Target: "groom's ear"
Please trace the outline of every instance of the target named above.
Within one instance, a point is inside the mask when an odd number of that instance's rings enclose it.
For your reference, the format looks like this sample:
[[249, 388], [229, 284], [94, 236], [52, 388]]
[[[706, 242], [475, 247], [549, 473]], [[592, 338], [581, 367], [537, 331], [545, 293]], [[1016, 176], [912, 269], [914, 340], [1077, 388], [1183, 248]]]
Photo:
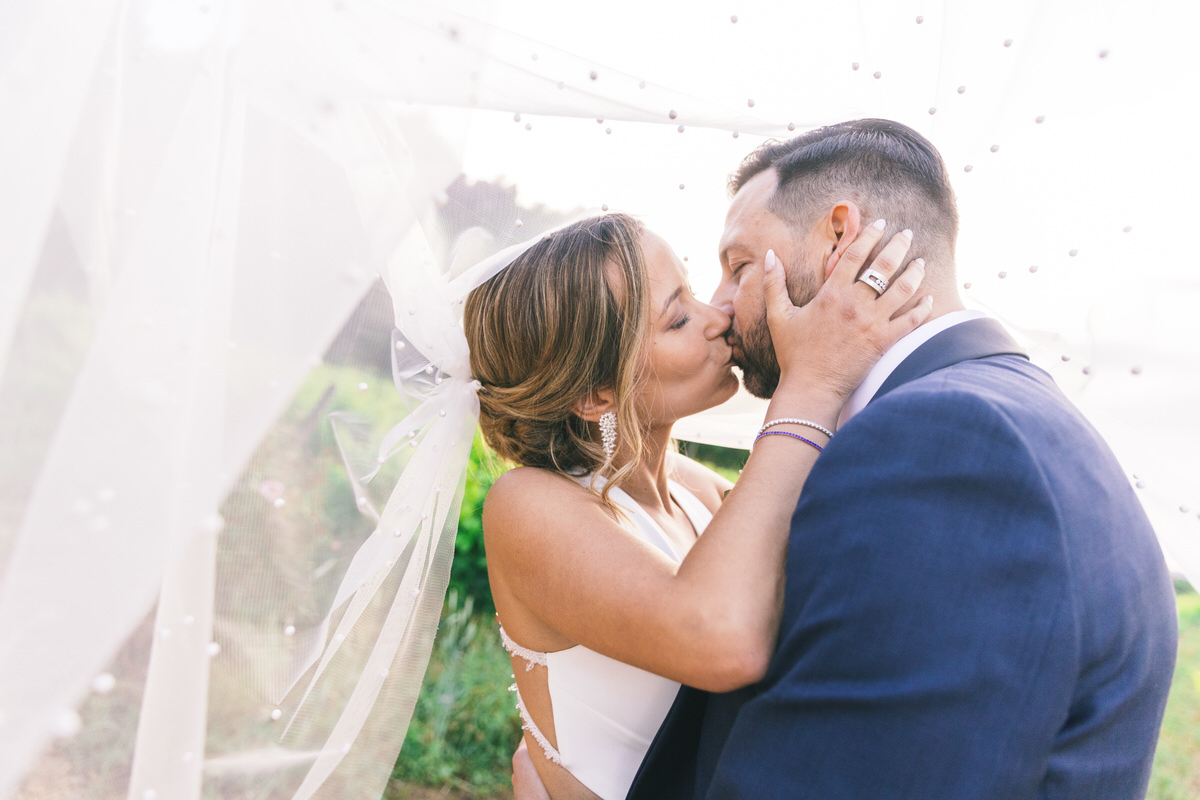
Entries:
[[573, 410], [575, 415], [586, 421], [597, 422], [602, 414], [611, 411], [615, 412], [616, 406], [614, 392], [608, 389], [599, 389], [590, 393], [576, 402]]
[[862, 218], [858, 207], [853, 201], [845, 200], [836, 203], [830, 210], [826, 220], [826, 234], [829, 239], [831, 253], [825, 264], [825, 279], [829, 277], [847, 248], [855, 241], [862, 227]]

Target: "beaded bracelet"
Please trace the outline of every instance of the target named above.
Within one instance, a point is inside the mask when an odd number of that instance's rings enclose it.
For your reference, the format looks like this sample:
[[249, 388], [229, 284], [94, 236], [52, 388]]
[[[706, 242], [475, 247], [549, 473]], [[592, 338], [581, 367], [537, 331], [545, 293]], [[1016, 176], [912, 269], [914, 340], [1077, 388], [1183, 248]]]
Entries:
[[816, 443], [800, 435], [785, 431], [765, 431], [758, 434], [755, 440], [755, 444], [764, 437], [775, 435], [781, 435], [796, 439], [800, 441], [808, 444], [815, 448], [818, 452], [823, 452], [823, 448]]
[[814, 429], [832, 438], [835, 433], [821, 425], [809, 420], [793, 418], [782, 418], [766, 422], [759, 431], [760, 434], [773, 426], [786, 423], [806, 426]]

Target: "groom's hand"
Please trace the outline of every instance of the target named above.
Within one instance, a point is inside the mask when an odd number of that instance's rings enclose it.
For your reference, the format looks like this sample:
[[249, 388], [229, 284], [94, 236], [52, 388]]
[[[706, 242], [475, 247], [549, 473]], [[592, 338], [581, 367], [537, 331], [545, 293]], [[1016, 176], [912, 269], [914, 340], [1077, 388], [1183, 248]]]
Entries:
[[514, 800], [552, 800], [549, 795], [532, 761], [523, 737], [512, 759], [513, 772], [512, 780]]
[[789, 380], [828, 387], [845, 398], [860, 384], [870, 367], [897, 341], [928, 320], [932, 312], [932, 297], [926, 297], [908, 313], [892, 318], [914, 296], [924, 275], [924, 260], [917, 259], [893, 281], [912, 241], [908, 231], [895, 234], [869, 266], [891, 283], [882, 295], [857, 277], [867, 257], [883, 237], [885, 222], [881, 220], [865, 229], [839, 259], [828, 279], [810, 302], [801, 308], [791, 303], [786, 284], [786, 271], [772, 249], [766, 255], [763, 281], [766, 316], [781, 372], [781, 386]]

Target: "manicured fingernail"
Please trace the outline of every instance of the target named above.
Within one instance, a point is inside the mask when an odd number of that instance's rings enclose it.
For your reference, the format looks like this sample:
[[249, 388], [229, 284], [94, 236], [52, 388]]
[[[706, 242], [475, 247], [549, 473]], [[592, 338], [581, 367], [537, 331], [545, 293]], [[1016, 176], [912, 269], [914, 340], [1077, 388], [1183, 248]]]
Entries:
[[777, 259], [773, 249], [769, 249], [766, 254], [764, 268], [765, 271], [770, 271], [774, 269], [777, 264]]
[[921, 267], [922, 269], [924, 268], [926, 263], [924, 259], [922, 258], [917, 258], [916, 260], [915, 258], [915, 263]]
[[911, 230], [910, 229], [906, 229], [901, 233], [907, 237], [907, 238], [912, 239], [913, 235]]
[[873, 223], [872, 227], [878, 230], [883, 230], [887, 224], [885, 219], [878, 219]]

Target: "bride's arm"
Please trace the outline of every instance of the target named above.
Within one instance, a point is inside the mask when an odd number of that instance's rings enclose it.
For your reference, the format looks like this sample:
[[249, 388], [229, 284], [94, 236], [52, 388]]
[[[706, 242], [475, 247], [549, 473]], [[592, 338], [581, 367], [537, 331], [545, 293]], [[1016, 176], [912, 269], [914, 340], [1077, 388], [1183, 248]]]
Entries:
[[[532, 624], [523, 644], [549, 651], [576, 642], [616, 659], [705, 690], [728, 691], [761, 678], [773, 649], [780, 610], [789, 520], [807, 476], [819, 454], [815, 448], [785, 436], [770, 436], [759, 441], [735, 488], [680, 566], [616, 524], [590, 492], [554, 474], [532, 469], [516, 469], [498, 479], [487, 499], [484, 515], [490, 573], [498, 605], [517, 602], [549, 628], [541, 633]], [[788, 301], [780, 265], [763, 274], [769, 322], [780, 358], [781, 380], [767, 418], [800, 417], [832, 429], [844, 400], [883, 351], [929, 316], [928, 304], [888, 321], [914, 294], [923, 272], [919, 264], [911, 265], [881, 298], [864, 302], [865, 288], [852, 285], [858, 270], [882, 234], [870, 228], [845, 253], [816, 299], [801, 310]], [[872, 265], [892, 275], [907, 249], [908, 238], [896, 236]]]

